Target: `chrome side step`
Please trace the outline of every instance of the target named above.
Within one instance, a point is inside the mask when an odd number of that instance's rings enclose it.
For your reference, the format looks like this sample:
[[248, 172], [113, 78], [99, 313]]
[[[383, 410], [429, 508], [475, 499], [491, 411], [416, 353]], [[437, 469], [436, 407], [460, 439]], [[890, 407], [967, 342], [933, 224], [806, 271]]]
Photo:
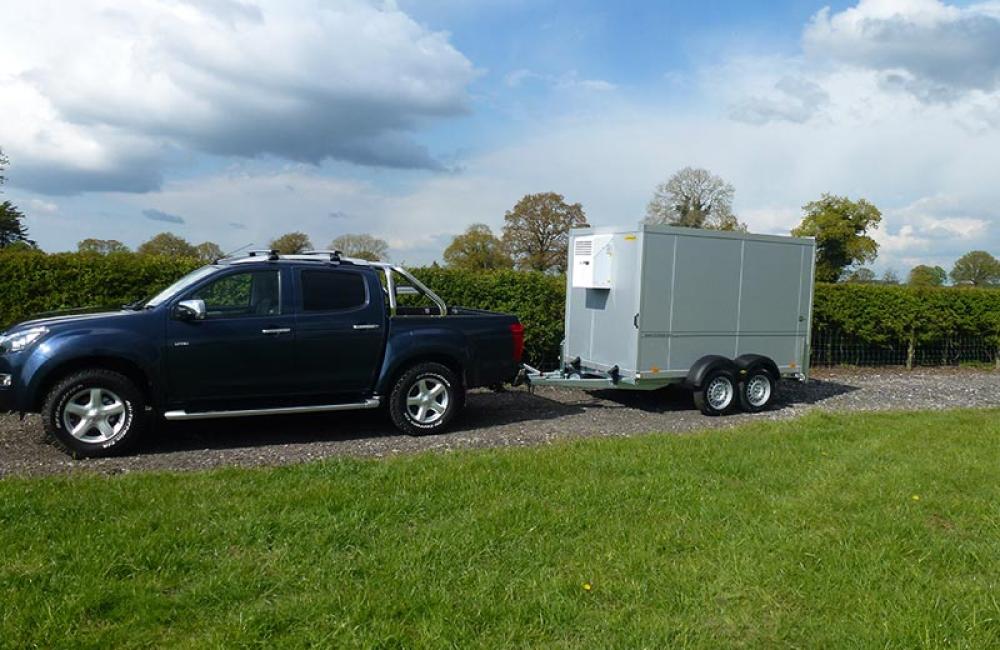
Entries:
[[163, 413], [164, 419], [173, 421], [228, 418], [273, 415], [314, 413], [338, 411], [374, 409], [379, 407], [381, 403], [380, 397], [376, 396], [359, 403], [270, 408], [266, 409], [239, 410], [229, 411], [213, 411], [189, 413], [183, 410], [168, 411]]

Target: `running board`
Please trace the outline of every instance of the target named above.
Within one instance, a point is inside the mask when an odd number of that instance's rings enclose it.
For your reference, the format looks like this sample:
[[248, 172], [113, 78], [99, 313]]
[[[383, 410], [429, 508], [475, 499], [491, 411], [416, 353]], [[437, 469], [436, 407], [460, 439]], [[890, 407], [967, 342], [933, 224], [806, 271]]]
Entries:
[[374, 397], [359, 403], [305, 406], [245, 410], [223, 411], [210, 411], [189, 413], [183, 410], [168, 411], [163, 414], [164, 419], [174, 421], [228, 418], [272, 415], [318, 413], [324, 412], [374, 409], [380, 406], [382, 400], [378, 397]]

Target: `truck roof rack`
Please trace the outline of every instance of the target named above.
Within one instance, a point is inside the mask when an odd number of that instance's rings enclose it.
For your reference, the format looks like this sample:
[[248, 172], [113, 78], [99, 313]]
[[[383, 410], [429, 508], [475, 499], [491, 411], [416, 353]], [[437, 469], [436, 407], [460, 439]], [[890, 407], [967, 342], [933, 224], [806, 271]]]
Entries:
[[318, 250], [310, 250], [304, 251], [300, 254], [309, 256], [314, 255], [320, 256], [318, 255], [328, 256], [330, 261], [338, 263], [344, 261], [342, 258], [343, 251], [335, 250], [316, 249]]
[[266, 256], [268, 260], [275, 261], [279, 259], [279, 252], [275, 249], [255, 249], [247, 252], [247, 257], [255, 257]]

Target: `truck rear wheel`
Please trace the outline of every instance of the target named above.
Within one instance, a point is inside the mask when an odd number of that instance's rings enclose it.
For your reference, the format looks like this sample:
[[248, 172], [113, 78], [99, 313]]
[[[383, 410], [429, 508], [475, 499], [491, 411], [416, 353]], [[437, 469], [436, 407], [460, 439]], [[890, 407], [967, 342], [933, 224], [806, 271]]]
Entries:
[[43, 424], [46, 433], [67, 451], [78, 458], [104, 457], [121, 453], [129, 448], [141, 434], [145, 423], [145, 401], [142, 393], [129, 378], [115, 372], [96, 368], [77, 372], [58, 382], [49, 392], [42, 410]]
[[389, 402], [389, 413], [395, 426], [403, 432], [412, 435], [426, 435], [436, 433], [445, 429], [460, 409], [463, 402], [463, 392], [460, 382], [452, 370], [439, 363], [427, 362], [415, 365], [403, 373], [394, 385]]
[[734, 375], [730, 371], [719, 369], [711, 372], [706, 376], [701, 386], [694, 391], [694, 401], [697, 408], [704, 414], [710, 416], [718, 416], [731, 412], [736, 402], [736, 383]]

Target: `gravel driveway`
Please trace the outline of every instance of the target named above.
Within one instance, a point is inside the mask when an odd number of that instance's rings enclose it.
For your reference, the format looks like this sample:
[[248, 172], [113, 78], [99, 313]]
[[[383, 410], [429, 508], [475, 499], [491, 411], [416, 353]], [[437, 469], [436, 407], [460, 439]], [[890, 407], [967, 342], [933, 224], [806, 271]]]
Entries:
[[754, 419], [786, 419], [813, 409], [839, 410], [918, 409], [1000, 406], [1000, 372], [948, 369], [907, 371], [881, 369], [849, 371], [819, 371], [809, 383], [784, 382], [777, 393], [775, 406], [766, 413], [718, 418], [705, 417], [693, 408], [690, 393], [678, 389], [650, 392], [539, 389], [531, 395], [524, 387], [500, 393], [478, 390], [469, 395], [467, 409], [450, 433], [419, 438], [400, 435], [381, 412], [371, 411], [178, 423], [158, 423], [136, 455], [120, 458], [74, 461], [46, 441], [37, 415], [20, 422], [15, 416], [0, 416], [0, 476], [57, 474], [90, 471], [110, 474], [142, 470], [186, 470], [225, 466], [282, 465], [341, 455], [376, 457], [427, 450], [535, 445], [557, 440], [595, 436], [627, 436], [652, 432], [677, 432], [730, 426]]

